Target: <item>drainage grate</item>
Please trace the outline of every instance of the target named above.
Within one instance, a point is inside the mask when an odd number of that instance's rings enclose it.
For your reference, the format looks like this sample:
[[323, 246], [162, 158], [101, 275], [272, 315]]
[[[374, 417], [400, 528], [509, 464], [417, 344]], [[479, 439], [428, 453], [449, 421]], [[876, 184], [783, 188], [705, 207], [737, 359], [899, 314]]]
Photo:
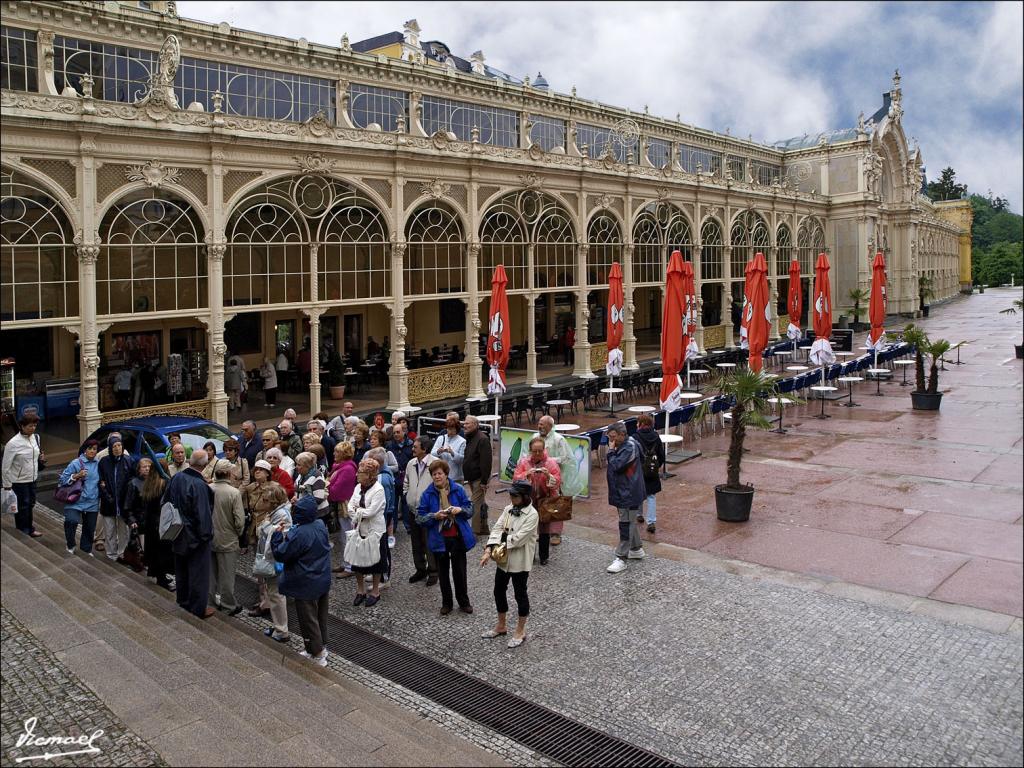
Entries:
[[[333, 653], [512, 739], [565, 766], [634, 766], [638, 768], [675, 766], [670, 760], [566, 717], [548, 708], [522, 698], [330, 614], [328, 649]], [[236, 579], [236, 597], [243, 605], [258, 600], [257, 586], [253, 580], [238, 575]], [[289, 622], [291, 627], [298, 626], [293, 608], [289, 602]]]

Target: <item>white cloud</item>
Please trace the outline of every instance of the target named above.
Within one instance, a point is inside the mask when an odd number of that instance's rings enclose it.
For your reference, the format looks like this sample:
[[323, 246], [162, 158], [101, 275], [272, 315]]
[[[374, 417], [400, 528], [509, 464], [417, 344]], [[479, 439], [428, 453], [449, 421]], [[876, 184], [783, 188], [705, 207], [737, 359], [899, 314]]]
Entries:
[[400, 29], [406, 19], [418, 18], [425, 40], [440, 39], [462, 56], [482, 48], [489, 64], [519, 77], [541, 71], [555, 90], [567, 93], [574, 84], [580, 97], [641, 111], [648, 104], [651, 113], [715, 130], [766, 141], [852, 125], [858, 112], [873, 113], [897, 66], [904, 76], [905, 130], [919, 138], [931, 177], [950, 164], [972, 191], [994, 190], [1021, 210], [1022, 191], [1022, 5], [1018, 3], [967, 4], [785, 3], [670, 3], [640, 4], [405, 2], [292, 3], [179, 1], [180, 15], [336, 46], [345, 31], [353, 41]]

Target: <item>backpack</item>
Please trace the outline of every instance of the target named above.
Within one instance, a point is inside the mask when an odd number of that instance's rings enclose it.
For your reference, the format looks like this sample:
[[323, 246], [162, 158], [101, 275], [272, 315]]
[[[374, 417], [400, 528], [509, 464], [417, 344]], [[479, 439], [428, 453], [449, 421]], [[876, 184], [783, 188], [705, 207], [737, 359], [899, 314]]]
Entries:
[[657, 445], [654, 445], [648, 448], [642, 448], [643, 452], [642, 465], [644, 478], [648, 480], [657, 479], [660, 468], [660, 461], [658, 456]]
[[175, 541], [180, 534], [183, 528], [183, 522], [180, 513], [172, 502], [168, 501], [161, 506], [159, 525], [159, 534], [161, 540], [170, 541]]

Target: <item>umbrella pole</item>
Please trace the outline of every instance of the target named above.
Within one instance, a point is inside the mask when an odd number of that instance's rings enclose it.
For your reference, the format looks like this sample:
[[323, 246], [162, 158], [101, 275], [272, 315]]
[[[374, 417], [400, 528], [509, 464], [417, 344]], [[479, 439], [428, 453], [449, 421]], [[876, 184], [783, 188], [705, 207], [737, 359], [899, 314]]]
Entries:
[[[614, 417], [614, 409], [613, 400], [614, 394], [611, 390], [608, 393], [610, 415]], [[609, 390], [614, 389], [614, 375], [609, 373]]]
[[687, 374], [687, 390], [691, 390], [691, 384], [690, 367], [689, 358], [686, 362]]

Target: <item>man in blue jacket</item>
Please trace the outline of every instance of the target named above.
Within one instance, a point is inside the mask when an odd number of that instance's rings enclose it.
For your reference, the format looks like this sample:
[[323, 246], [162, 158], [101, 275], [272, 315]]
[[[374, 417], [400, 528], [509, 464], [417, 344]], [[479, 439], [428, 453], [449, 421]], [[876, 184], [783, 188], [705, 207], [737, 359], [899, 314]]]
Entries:
[[292, 507], [292, 526], [285, 531], [283, 522], [272, 535], [271, 544], [275, 560], [284, 566], [278, 581], [279, 593], [293, 599], [305, 650], [299, 654], [311, 659], [320, 666], [327, 667], [327, 651], [324, 645], [327, 638], [327, 624], [331, 570], [330, 547], [327, 528], [318, 515], [318, 505], [313, 495], [304, 495]]
[[213, 521], [212, 516], [214, 493], [201, 473], [208, 460], [207, 452], [196, 450], [190, 458], [188, 468], [176, 473], [169, 483], [163, 499], [165, 503], [169, 501], [175, 506], [182, 518], [183, 528], [171, 545], [175, 558], [176, 599], [179, 606], [201, 618], [207, 618], [217, 612], [212, 606], [208, 606], [213, 532]]
[[607, 458], [607, 479], [609, 502], [618, 511], [619, 543], [615, 550], [616, 558], [606, 571], [610, 573], [619, 573], [627, 568], [627, 559], [641, 559], [645, 557], [637, 522], [637, 518], [646, 495], [642, 463], [642, 451], [636, 440], [627, 436], [626, 427], [621, 421], [607, 428], [609, 447]]
[[105, 531], [105, 549], [108, 558], [124, 563], [124, 554], [127, 548], [130, 533], [125, 523], [125, 505], [127, 490], [134, 473], [134, 464], [130, 456], [124, 451], [122, 439], [120, 433], [114, 433], [108, 439], [108, 453], [98, 463], [100, 498], [100, 513], [102, 517]]

